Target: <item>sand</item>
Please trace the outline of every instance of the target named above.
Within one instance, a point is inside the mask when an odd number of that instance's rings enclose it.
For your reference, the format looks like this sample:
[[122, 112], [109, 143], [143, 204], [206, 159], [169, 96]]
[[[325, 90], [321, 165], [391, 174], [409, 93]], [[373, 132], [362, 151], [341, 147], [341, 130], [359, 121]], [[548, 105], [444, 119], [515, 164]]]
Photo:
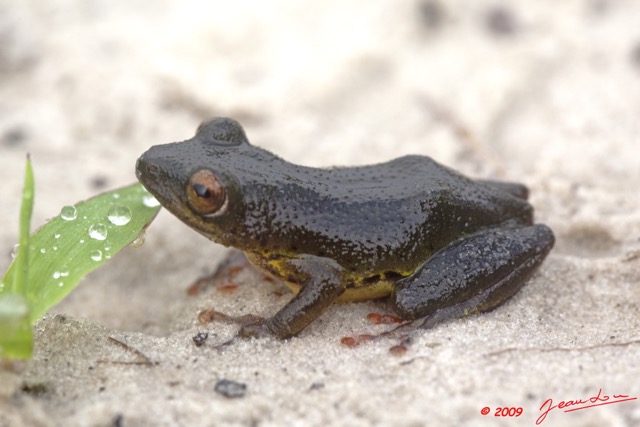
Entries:
[[[350, 348], [340, 343], [343, 337], [383, 333], [394, 326], [368, 322], [368, 313], [392, 313], [385, 301], [335, 305], [297, 337], [283, 342], [271, 339], [229, 341], [237, 327], [220, 321], [200, 325], [196, 314], [210, 308], [233, 314], [271, 315], [291, 297], [284, 287], [246, 269], [233, 278], [234, 290], [211, 286], [195, 297], [185, 292], [195, 279], [214, 270], [228, 250], [203, 239], [164, 210], [149, 229], [143, 247], [128, 248], [86, 279], [72, 294], [36, 325], [34, 359], [0, 368], [0, 426], [424, 426], [535, 425], [549, 406], [572, 400], [570, 407], [551, 409], [541, 426], [640, 426], [640, 120], [640, 3], [632, 1], [572, 0], [562, 2], [428, 1], [211, 1], [74, 1], [22, 2], [0, 1], [0, 175], [3, 183], [0, 204], [0, 270], [7, 268], [17, 236], [18, 205], [25, 154], [31, 152], [37, 180], [35, 225], [56, 214], [62, 206], [135, 181], [134, 160], [151, 145], [188, 139], [202, 120], [212, 116], [231, 116], [242, 122], [251, 141], [293, 162], [313, 166], [365, 164], [385, 161], [406, 154], [425, 154], [470, 176], [526, 182], [538, 220], [554, 229], [558, 244], [517, 297], [493, 312], [411, 332], [404, 352], [389, 351], [404, 341], [397, 333]], [[570, 412], [564, 410], [602, 402], [623, 401]], [[202, 346], [195, 346], [193, 336], [209, 333]]]

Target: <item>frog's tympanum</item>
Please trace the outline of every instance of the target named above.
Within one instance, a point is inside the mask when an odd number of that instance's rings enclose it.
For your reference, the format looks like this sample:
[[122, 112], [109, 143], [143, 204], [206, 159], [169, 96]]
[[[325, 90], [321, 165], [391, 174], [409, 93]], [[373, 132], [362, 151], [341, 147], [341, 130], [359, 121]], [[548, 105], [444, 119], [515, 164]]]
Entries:
[[320, 169], [295, 165], [249, 143], [240, 124], [228, 118], [216, 118], [200, 126], [193, 138], [183, 142], [154, 146], [138, 159], [136, 169], [138, 178], [163, 206], [188, 225], [213, 241], [242, 250], [252, 263], [285, 282], [296, 295], [271, 318], [244, 325], [240, 335], [271, 335], [284, 339], [298, 333], [335, 301], [360, 301], [389, 296], [394, 310], [404, 319], [432, 318], [437, 321], [491, 310], [513, 296], [550, 251], [554, 243], [553, 233], [546, 225], [533, 223], [533, 208], [527, 201], [527, 188], [520, 184], [473, 180], [437, 163], [429, 157], [413, 155], [374, 165]]

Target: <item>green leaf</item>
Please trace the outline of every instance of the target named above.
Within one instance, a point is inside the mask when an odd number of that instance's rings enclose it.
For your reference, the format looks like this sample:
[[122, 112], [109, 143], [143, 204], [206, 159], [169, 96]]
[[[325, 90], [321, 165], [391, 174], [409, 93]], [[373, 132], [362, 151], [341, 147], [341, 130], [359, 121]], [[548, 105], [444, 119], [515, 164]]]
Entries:
[[23, 188], [19, 227], [19, 246], [15, 261], [15, 274], [12, 280], [6, 283], [4, 279], [0, 284], [0, 357], [7, 357], [25, 359], [31, 356], [33, 345], [33, 340], [29, 312], [29, 306], [24, 296], [28, 278], [28, 270], [30, 239], [30, 228], [34, 199], [34, 180], [33, 171], [29, 156], [27, 155]]
[[32, 166], [29, 156], [27, 157], [20, 215], [19, 240], [19, 245], [16, 262], [16, 276], [13, 282], [13, 292], [19, 294], [23, 294], [26, 285], [29, 257], [25, 256], [29, 249], [30, 245], [30, 233], [31, 219], [33, 210], [34, 198], [34, 179]]
[[33, 339], [28, 304], [26, 300], [23, 296], [11, 293], [0, 295], [0, 358], [27, 359], [31, 356], [33, 345]]
[[[32, 324], [76, 287], [79, 281], [87, 274], [107, 261], [119, 251], [138, 237], [152, 220], [160, 209], [158, 202], [139, 184], [129, 186], [99, 195], [84, 202], [62, 208], [61, 213], [36, 231], [30, 238], [27, 262], [29, 266], [26, 283], [19, 294], [25, 298], [29, 309], [29, 319]], [[9, 294], [9, 290], [17, 289], [15, 282], [20, 276], [18, 271], [22, 255], [19, 253], [7, 272], [0, 287], [0, 298]], [[2, 330], [0, 324], [0, 341], [6, 331]]]

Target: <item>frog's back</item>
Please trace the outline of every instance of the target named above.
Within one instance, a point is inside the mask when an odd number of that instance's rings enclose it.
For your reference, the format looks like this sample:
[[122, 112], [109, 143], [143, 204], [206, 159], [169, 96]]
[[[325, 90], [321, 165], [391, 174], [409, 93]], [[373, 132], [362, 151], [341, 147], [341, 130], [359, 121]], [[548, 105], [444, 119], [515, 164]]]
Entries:
[[436, 190], [439, 181], [446, 180], [450, 174], [449, 170], [426, 156], [411, 155], [402, 157], [383, 163], [363, 166], [349, 167], [340, 167], [328, 169], [316, 169], [317, 173], [316, 178], [320, 181], [333, 185], [332, 191], [334, 195], [350, 197], [352, 200], [371, 201], [389, 198], [400, 198], [408, 196], [418, 196], [427, 191]]
[[[271, 231], [264, 242], [268, 252], [293, 253], [306, 253], [338, 259], [355, 272], [378, 273], [388, 271], [408, 273], [429, 255], [457, 237], [484, 227], [500, 223], [513, 217], [514, 206], [522, 211], [523, 220], [531, 216], [531, 208], [527, 203], [500, 191], [475, 182], [425, 156], [404, 156], [385, 163], [356, 167], [321, 169], [309, 168], [290, 164], [277, 179], [271, 176], [275, 187], [266, 190], [268, 194], [255, 194], [253, 207], [268, 199], [271, 209], [263, 203], [262, 213], [255, 226]], [[270, 223], [265, 227], [265, 217]]]

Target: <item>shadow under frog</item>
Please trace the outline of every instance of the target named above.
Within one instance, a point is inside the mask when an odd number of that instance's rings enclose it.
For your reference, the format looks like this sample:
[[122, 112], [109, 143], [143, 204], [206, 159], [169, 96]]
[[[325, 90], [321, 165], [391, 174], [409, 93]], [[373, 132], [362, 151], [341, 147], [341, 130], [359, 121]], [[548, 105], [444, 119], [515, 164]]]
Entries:
[[533, 207], [527, 202], [528, 188], [519, 184], [472, 180], [424, 156], [406, 156], [384, 163], [365, 166], [320, 169], [295, 165], [249, 143], [240, 124], [229, 118], [216, 118], [201, 125], [194, 137], [183, 142], [153, 146], [137, 160], [136, 176], [163, 206], [189, 226], [215, 242], [240, 249], [253, 264], [284, 281], [297, 295], [271, 318], [243, 325], [240, 334], [244, 336], [272, 335], [282, 339], [297, 334], [335, 301], [361, 301], [389, 296], [397, 314], [407, 320], [427, 317], [431, 323], [494, 309], [514, 295], [553, 247], [554, 235], [546, 225], [533, 223]]

